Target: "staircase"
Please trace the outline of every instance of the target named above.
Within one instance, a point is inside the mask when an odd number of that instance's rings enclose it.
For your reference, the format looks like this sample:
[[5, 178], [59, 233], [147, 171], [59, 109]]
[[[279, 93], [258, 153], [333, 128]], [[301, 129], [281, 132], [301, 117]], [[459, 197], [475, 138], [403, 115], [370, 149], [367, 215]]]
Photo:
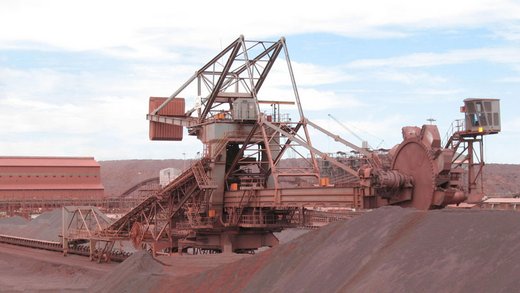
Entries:
[[446, 133], [443, 141], [444, 143], [443, 144], [445, 148], [454, 149], [458, 146], [458, 142], [460, 137], [460, 132], [464, 130], [464, 120], [460, 119], [453, 121], [450, 126], [450, 127]]
[[228, 138], [222, 138], [216, 143], [214, 145], [215, 148], [213, 154], [212, 159], [214, 159], [225, 150], [229, 141]]
[[245, 207], [247, 206], [256, 193], [256, 190], [254, 189], [247, 189], [249, 190], [245, 190], [241, 198], [241, 200], [239, 204], [239, 209], [238, 207], [237, 212], [235, 218], [233, 222], [234, 224], [238, 224], [239, 222]]
[[210, 179], [207, 175], [203, 165], [202, 166], [202, 161], [197, 161], [191, 168], [192, 171], [194, 175], [198, 185], [201, 190], [210, 189], [216, 189], [217, 187], [216, 183], [211, 180]]

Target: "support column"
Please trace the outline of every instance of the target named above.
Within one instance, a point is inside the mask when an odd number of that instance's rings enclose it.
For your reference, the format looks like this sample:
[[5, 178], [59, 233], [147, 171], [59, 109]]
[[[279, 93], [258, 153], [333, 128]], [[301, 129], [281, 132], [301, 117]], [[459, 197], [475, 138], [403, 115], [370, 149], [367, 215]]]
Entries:
[[64, 234], [63, 239], [63, 256], [67, 256], [68, 252], [68, 240], [65, 236]]
[[221, 241], [222, 253], [229, 254], [233, 253], [233, 247], [234, 235], [229, 234], [231, 233], [223, 232], [220, 237]]
[[89, 257], [90, 261], [93, 261], [94, 260], [94, 256], [96, 247], [96, 240], [92, 239], [90, 239], [89, 252]]

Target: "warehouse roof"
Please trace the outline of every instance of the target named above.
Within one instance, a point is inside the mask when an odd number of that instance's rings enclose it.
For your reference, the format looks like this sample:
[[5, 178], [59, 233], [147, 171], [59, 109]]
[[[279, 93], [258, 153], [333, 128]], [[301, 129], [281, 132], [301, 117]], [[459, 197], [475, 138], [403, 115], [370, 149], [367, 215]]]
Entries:
[[98, 167], [100, 166], [93, 157], [0, 157], [0, 166], [7, 167], [21, 166], [38, 167]]
[[95, 183], [73, 184], [34, 184], [28, 183], [26, 184], [12, 184], [0, 185], [0, 190], [40, 190], [103, 190], [104, 188], [101, 183]]

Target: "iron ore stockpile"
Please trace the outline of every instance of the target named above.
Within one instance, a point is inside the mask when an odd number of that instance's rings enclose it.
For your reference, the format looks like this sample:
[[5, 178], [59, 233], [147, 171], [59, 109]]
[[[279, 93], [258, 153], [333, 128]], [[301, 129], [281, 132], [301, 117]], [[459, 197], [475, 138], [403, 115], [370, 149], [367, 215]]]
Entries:
[[[314, 231], [296, 230], [289, 231], [279, 236], [290, 241], [252, 256], [236, 254], [188, 255], [159, 256], [155, 259], [145, 251], [137, 252], [120, 264], [96, 264], [81, 256], [62, 257], [55, 252], [28, 249], [19, 255], [14, 255], [6, 250], [17, 250], [16, 246], [5, 245], [0, 254], [0, 287], [12, 292], [34, 291], [89, 292], [513, 292], [520, 288], [520, 255], [516, 252], [520, 251], [520, 213], [511, 211], [471, 210], [451, 209], [424, 211], [395, 207], [383, 207], [346, 221], [335, 222]], [[55, 210], [28, 223], [22, 218], [0, 219], [0, 233], [17, 225], [27, 232], [36, 231], [38, 221], [43, 234], [52, 233], [48, 225], [60, 224]]]
[[[62, 209], [56, 209], [51, 211], [45, 212], [30, 221], [18, 216], [8, 218], [0, 219], [0, 234], [40, 240], [60, 242], [61, 240], [59, 236], [62, 231]], [[110, 221], [110, 218], [104, 217], [105, 220]]]
[[140, 251], [135, 253], [118, 266], [116, 270], [105, 276], [91, 287], [88, 291], [95, 292], [154, 292], [152, 289], [153, 285], [156, 284], [162, 270], [163, 265], [156, 260], [149, 254], [145, 251]]
[[[92, 291], [128, 292], [132, 288], [150, 292], [404, 292], [511, 292], [520, 288], [518, 273], [520, 266], [520, 231], [518, 225], [520, 214], [506, 211], [457, 210], [421, 211], [396, 207], [384, 207], [348, 221], [332, 223], [325, 227], [305, 234], [289, 242], [251, 257], [247, 257], [203, 272], [179, 276], [169, 267], [160, 265], [147, 254], [136, 254], [123, 263], [111, 274], [92, 287]], [[179, 257], [188, 261], [191, 256]]]
[[290, 242], [246, 259], [198, 274], [172, 279], [163, 278], [153, 290], [157, 292], [349, 292], [514, 292], [520, 288], [519, 272], [520, 268], [520, 230], [518, 226], [520, 214], [516, 212], [456, 210], [420, 211], [395, 207], [384, 207], [346, 222], [337, 222], [315, 231], [306, 234]]
[[60, 208], [55, 210], [43, 213], [31, 221], [28, 221], [18, 216], [2, 219], [0, 219], [0, 234], [49, 241], [60, 241], [59, 235], [62, 229], [62, 212]]

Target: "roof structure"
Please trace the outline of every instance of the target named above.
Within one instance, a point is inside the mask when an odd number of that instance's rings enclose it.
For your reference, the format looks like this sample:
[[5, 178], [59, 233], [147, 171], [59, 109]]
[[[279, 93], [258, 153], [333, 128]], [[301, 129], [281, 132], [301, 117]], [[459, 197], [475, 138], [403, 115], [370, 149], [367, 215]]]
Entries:
[[0, 157], [0, 166], [5, 167], [24, 166], [37, 167], [35, 166], [48, 167], [100, 167], [99, 163], [92, 157]]
[[0, 185], [0, 190], [103, 190], [104, 188], [101, 183], [94, 183], [88, 184], [90, 183], [78, 184], [39, 184], [23, 183], [25, 184], [11, 185]]

